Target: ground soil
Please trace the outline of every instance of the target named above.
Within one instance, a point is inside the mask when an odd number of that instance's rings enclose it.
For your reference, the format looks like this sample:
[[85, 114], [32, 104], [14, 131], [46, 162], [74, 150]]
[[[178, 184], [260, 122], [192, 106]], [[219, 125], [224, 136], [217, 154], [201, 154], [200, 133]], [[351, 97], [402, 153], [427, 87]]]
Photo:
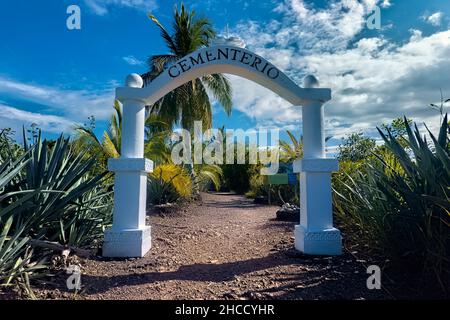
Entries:
[[48, 282], [43, 281], [36, 289], [37, 298], [88, 299], [361, 299], [388, 299], [392, 298], [385, 290], [368, 290], [366, 284], [366, 265], [345, 249], [343, 256], [335, 257], [315, 257], [299, 254], [294, 248], [293, 230], [295, 223], [275, 220], [276, 206], [258, 205], [240, 195], [204, 193], [201, 201], [169, 214], [149, 214], [149, 222], [152, 226], [152, 249], [144, 258], [120, 260], [116, 259], [94, 258], [80, 260], [82, 290], [75, 295], [64, 288], [66, 275], [61, 273]]

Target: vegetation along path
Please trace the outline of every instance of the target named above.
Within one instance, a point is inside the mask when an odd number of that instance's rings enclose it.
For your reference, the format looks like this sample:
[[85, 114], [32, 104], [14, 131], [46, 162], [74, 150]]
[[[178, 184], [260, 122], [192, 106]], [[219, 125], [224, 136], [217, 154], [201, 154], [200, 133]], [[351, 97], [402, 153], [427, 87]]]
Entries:
[[152, 226], [153, 246], [150, 252], [142, 259], [115, 260], [108, 259], [86, 260], [81, 262], [82, 272], [81, 280], [83, 288], [78, 297], [90, 299], [304, 299], [366, 299], [389, 298], [380, 290], [368, 290], [366, 286], [367, 275], [364, 266], [357, 262], [353, 256], [347, 253], [339, 257], [310, 257], [299, 254], [293, 248], [293, 228], [295, 223], [278, 221], [274, 219], [277, 207], [257, 205], [242, 196], [226, 194], [202, 194], [202, 203], [193, 204], [180, 212], [164, 216], [152, 215], [148, 218]]

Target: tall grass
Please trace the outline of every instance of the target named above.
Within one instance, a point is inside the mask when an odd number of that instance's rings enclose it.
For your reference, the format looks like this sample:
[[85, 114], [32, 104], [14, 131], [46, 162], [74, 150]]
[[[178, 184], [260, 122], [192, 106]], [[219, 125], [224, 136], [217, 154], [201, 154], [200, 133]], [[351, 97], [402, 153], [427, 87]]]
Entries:
[[[392, 261], [409, 269], [419, 270], [432, 275], [443, 288], [450, 284], [450, 169], [449, 124], [445, 115], [437, 138], [427, 129], [431, 141], [421, 134], [415, 124], [413, 129], [405, 118], [406, 137], [395, 137], [388, 129], [386, 134], [378, 129], [379, 133], [386, 144], [375, 151], [373, 158], [359, 163], [348, 172], [342, 171], [335, 178], [334, 188], [335, 192], [334, 207], [341, 220], [357, 232], [359, 239], [365, 238], [372, 248], [379, 251]], [[345, 163], [343, 167], [349, 169]]]

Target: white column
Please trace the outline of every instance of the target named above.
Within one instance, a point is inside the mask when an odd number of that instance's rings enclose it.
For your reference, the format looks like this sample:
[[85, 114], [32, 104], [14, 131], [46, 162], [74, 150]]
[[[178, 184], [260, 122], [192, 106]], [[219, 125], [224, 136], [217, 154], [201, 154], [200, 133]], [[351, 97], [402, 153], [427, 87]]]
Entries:
[[127, 101], [123, 101], [123, 113], [122, 126], [121, 157], [126, 158], [143, 158], [144, 154], [144, 136], [145, 116], [145, 103], [142, 101], [125, 100]]
[[[108, 170], [115, 172], [114, 185], [114, 201], [113, 224], [112, 228], [106, 231], [103, 248], [103, 257], [143, 257], [151, 247], [151, 227], [146, 225], [146, 207], [147, 173], [152, 172], [153, 164], [151, 160], [144, 158], [145, 101], [130, 99], [122, 99], [122, 127], [121, 158], [108, 160]], [[141, 77], [135, 73], [127, 77], [126, 83], [127, 87], [136, 88], [141, 88], [143, 83]]]
[[[295, 245], [296, 249], [306, 254], [321, 255], [339, 255], [342, 251], [342, 241], [340, 231], [333, 227], [332, 202], [331, 173], [338, 170], [338, 161], [334, 159], [327, 159], [325, 149], [324, 112], [323, 102], [319, 101], [309, 101], [302, 106], [303, 140], [303, 146], [304, 154], [303, 159], [299, 159], [294, 162], [294, 172], [300, 173], [300, 225], [295, 226]], [[317, 79], [309, 75], [305, 80], [305, 88], [311, 88], [318, 85]]]
[[316, 101], [311, 101], [302, 106], [303, 139], [303, 148], [304, 158], [316, 159], [321, 158], [326, 158], [325, 147], [325, 136], [323, 124], [324, 124], [324, 110], [323, 103]]

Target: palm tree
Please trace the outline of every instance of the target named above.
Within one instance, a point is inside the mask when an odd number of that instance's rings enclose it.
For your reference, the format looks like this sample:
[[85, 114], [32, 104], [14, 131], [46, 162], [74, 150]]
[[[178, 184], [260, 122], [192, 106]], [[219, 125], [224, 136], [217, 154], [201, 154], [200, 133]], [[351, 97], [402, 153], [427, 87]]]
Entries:
[[[100, 140], [95, 134], [92, 128], [84, 126], [79, 126], [75, 128], [77, 134], [76, 143], [84, 149], [88, 145], [91, 149], [91, 153], [96, 155], [101, 162], [106, 166], [107, 159], [120, 157], [121, 147], [122, 112], [119, 102], [115, 100], [114, 108], [115, 112], [111, 117], [108, 129], [103, 132], [103, 140]], [[165, 123], [160, 120], [156, 115], [149, 115], [146, 120], [146, 128], [152, 128], [153, 130], [147, 129], [145, 133], [145, 145], [144, 152], [146, 157], [158, 163], [166, 162], [170, 156], [170, 149], [167, 145], [166, 142], [170, 135], [171, 131]]]
[[291, 140], [290, 143], [286, 141], [280, 140], [281, 156], [281, 161], [288, 163], [292, 162], [303, 157], [303, 140], [301, 136], [298, 140], [288, 129], [286, 132]]
[[[286, 132], [291, 140], [290, 142], [286, 141], [280, 140], [280, 160], [286, 163], [290, 163], [298, 159], [303, 158], [303, 135], [298, 140], [293, 134], [293, 133], [286, 129]], [[325, 139], [325, 142], [328, 142], [333, 137], [328, 135]]]
[[[231, 86], [227, 78], [221, 74], [211, 74], [188, 82], [169, 93], [149, 108], [150, 112], [158, 114], [166, 122], [171, 126], [180, 125], [185, 129], [192, 130], [194, 121], [202, 119], [204, 129], [212, 127], [212, 110], [211, 103], [213, 99], [220, 103], [229, 116], [232, 108]], [[159, 28], [162, 36], [169, 50], [168, 54], [156, 55], [149, 57], [149, 71], [142, 75], [146, 86], [159, 75], [171, 64], [183, 57], [201, 48], [209, 46], [216, 34], [209, 19], [196, 17], [195, 11], [188, 11], [182, 3], [179, 11], [176, 7], [174, 14], [173, 33], [169, 34], [166, 28], [152, 15], [148, 16]]]

